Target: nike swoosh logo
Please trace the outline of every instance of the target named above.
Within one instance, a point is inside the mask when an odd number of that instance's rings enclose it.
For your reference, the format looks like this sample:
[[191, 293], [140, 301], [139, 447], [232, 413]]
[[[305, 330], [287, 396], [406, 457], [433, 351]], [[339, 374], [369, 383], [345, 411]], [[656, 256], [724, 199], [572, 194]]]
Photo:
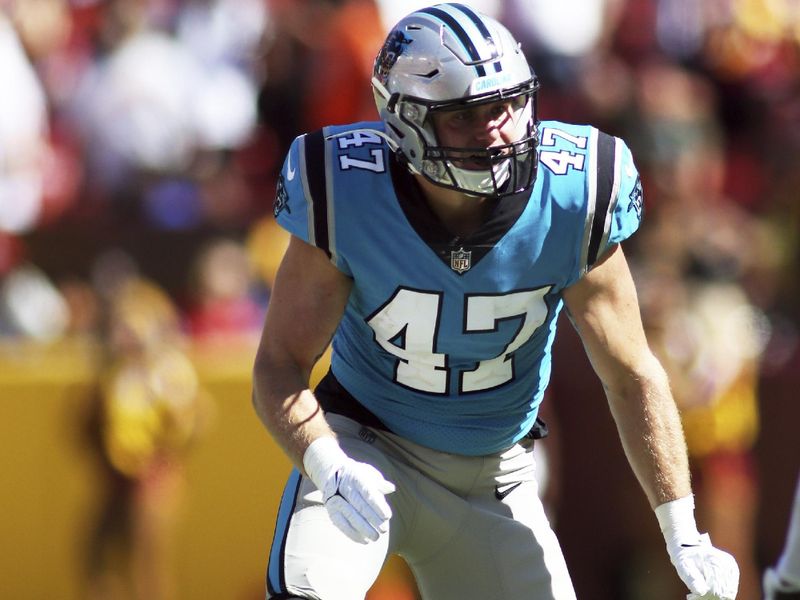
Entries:
[[287, 179], [290, 181], [294, 179], [296, 173], [296, 169], [293, 169], [291, 165], [291, 154], [290, 152], [287, 158]]
[[498, 500], [502, 500], [509, 494], [522, 484], [519, 482], [513, 484], [506, 486], [502, 488], [502, 490], [500, 486], [495, 486], [495, 496]]

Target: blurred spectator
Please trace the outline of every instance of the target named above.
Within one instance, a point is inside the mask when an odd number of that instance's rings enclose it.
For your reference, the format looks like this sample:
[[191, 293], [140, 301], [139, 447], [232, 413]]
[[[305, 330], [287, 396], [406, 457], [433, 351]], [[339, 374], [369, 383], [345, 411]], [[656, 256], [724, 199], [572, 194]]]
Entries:
[[67, 330], [70, 317], [68, 304], [59, 290], [41, 269], [27, 262], [23, 262], [0, 277], [0, 334], [23, 340], [30, 340], [41, 343], [52, 342], [62, 337]]
[[89, 282], [74, 276], [64, 279], [58, 283], [58, 288], [68, 308], [69, 318], [65, 333], [66, 336], [92, 338], [96, 335], [101, 325], [102, 312], [100, 298], [96, 290]]
[[43, 173], [46, 151], [46, 141], [48, 128], [47, 103], [39, 78], [31, 66], [21, 41], [14, 28], [4, 13], [0, 11], [0, 81], [5, 92], [0, 95], [0, 231], [22, 233], [34, 227], [42, 210], [44, 187]]
[[375, 119], [376, 115], [369, 85], [373, 60], [386, 35], [375, 0], [306, 0], [295, 2], [271, 0], [273, 18], [265, 59], [266, 81], [261, 93], [262, 114], [275, 129], [282, 149], [301, 131], [312, 130], [331, 123]]
[[261, 329], [264, 309], [254, 295], [254, 284], [253, 267], [243, 244], [229, 239], [216, 239], [207, 243], [197, 257], [191, 273], [189, 309], [187, 313], [189, 332], [197, 341], [205, 341], [216, 338], [252, 337], [254, 342]]
[[624, 85], [624, 70], [617, 57], [611, 54], [610, 47], [620, 12], [626, 4], [626, 0], [572, 0], [556, 3], [543, 0], [510, 0], [502, 6], [512, 30], [521, 41], [523, 48], [547, 93], [540, 96], [542, 117], [589, 122], [601, 128], [605, 126], [590, 109], [593, 103], [607, 111], [622, 110], [621, 104], [628, 104], [629, 86]]
[[555, 3], [544, 0], [511, 0], [507, 5], [506, 9], [516, 30], [521, 34], [526, 51], [548, 57], [558, 57], [562, 59], [579, 59], [590, 56], [600, 45], [609, 25], [613, 20], [613, 11], [621, 4], [620, 0], [571, 0]]
[[375, 0], [344, 0], [337, 2], [318, 0], [309, 4], [315, 9], [309, 14], [310, 19], [308, 24], [315, 35], [307, 65], [307, 86], [305, 98], [303, 130], [310, 131], [328, 125], [361, 120], [374, 120], [377, 116], [369, 83], [377, 49], [381, 47], [385, 34]]
[[249, 77], [254, 75], [259, 69], [258, 61], [260, 57], [256, 50], [260, 44], [270, 21], [269, 4], [263, 0], [187, 0], [183, 4], [177, 16], [176, 35], [178, 40], [196, 57], [203, 63], [212, 67], [220, 65], [225, 65], [236, 68]]
[[246, 246], [250, 262], [253, 266], [258, 277], [268, 289], [272, 287], [279, 265], [289, 241], [289, 234], [277, 224], [271, 213], [269, 215], [258, 220], [251, 228], [247, 235]]
[[19, 237], [6, 232], [0, 231], [0, 279], [11, 270], [11, 269], [22, 261], [26, 252], [24, 244]]
[[142, 27], [133, 30], [119, 40], [106, 61], [91, 69], [85, 77], [82, 89], [76, 100], [93, 162], [108, 169], [111, 174], [127, 175], [134, 169], [170, 172], [188, 167], [200, 132], [193, 113], [197, 105], [195, 95], [201, 83], [202, 73], [196, 59], [170, 37], [160, 32]]
[[[382, 23], [381, 35], [385, 37], [391, 27], [407, 14], [425, 6], [433, 5], [437, 3], [427, 0], [407, 0], [401, 3], [390, 0], [377, 0], [376, 4], [378, 6]], [[462, 3], [484, 14], [497, 18], [501, 14], [502, 2], [499, 0], [466, 0]]]
[[110, 294], [104, 340], [105, 364], [89, 421], [89, 442], [99, 461], [106, 494], [89, 541], [88, 554], [88, 599], [116, 600], [124, 598], [150, 600], [175, 598], [172, 545], [185, 484], [184, 461], [187, 452], [207, 426], [210, 404], [199, 384], [197, 373], [184, 352], [184, 343], [178, 311], [165, 293], [151, 282], [140, 278], [132, 278], [120, 283]]
[[228, 1], [185, 3], [173, 18], [177, 21], [177, 36], [147, 10], [147, 3], [136, 0], [111, 0], [102, 12], [99, 32], [104, 45], [98, 60], [90, 64], [81, 77], [68, 113], [81, 132], [94, 187], [113, 201], [115, 193], [138, 203], [138, 195], [146, 196], [145, 210], [154, 225], [169, 228], [195, 227], [201, 224], [203, 212], [201, 187], [207, 165], [228, 164], [197, 159], [235, 149], [246, 143], [255, 129], [257, 88], [253, 61], [254, 47], [266, 23], [266, 11], [261, 3], [243, 2], [235, 12]]

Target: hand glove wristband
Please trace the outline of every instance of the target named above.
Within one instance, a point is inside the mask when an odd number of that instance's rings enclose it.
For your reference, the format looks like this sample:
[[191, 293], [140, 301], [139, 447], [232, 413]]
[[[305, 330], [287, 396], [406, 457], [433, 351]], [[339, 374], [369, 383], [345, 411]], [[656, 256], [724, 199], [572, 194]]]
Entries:
[[667, 543], [674, 542], [678, 543], [683, 542], [693, 543], [701, 537], [697, 529], [694, 513], [695, 506], [693, 495], [689, 495], [660, 505], [655, 510], [659, 525]]
[[339, 445], [335, 437], [323, 436], [314, 440], [305, 451], [303, 458], [303, 465], [306, 473], [318, 489], [322, 490], [326, 482], [338, 468], [349, 459]]

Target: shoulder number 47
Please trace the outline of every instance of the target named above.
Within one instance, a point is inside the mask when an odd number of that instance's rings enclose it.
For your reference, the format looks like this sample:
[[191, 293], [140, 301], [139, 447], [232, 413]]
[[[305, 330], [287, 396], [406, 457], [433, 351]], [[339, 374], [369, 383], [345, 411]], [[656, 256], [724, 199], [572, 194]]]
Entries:
[[[570, 167], [580, 171], [584, 170], [585, 155], [582, 153], [576, 153], [565, 150], [556, 151], [543, 149], [539, 154], [539, 158], [540, 162], [557, 175], [566, 175]], [[568, 133], [562, 130], [548, 127], [543, 129], [541, 135], [540, 144], [542, 147], [555, 146], [557, 137], [562, 139], [581, 149], [586, 149], [588, 138], [584, 136], [576, 136]]]

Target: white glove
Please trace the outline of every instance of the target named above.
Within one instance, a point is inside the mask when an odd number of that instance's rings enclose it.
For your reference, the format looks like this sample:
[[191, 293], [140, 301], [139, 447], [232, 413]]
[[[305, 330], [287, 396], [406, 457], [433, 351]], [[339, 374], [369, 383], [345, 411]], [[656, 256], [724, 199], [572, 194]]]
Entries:
[[671, 561], [681, 579], [687, 586], [691, 593], [687, 595], [687, 600], [735, 600], [739, 581], [739, 568], [733, 556], [712, 546], [708, 534], [700, 534], [697, 530], [694, 517], [694, 501], [692, 495], [660, 505], [655, 510]]
[[392, 512], [384, 496], [395, 491], [394, 484], [386, 480], [378, 470], [371, 465], [356, 461], [346, 455], [334, 437], [321, 437], [313, 441], [306, 450], [303, 459], [305, 471], [318, 489], [322, 491], [324, 504], [333, 523], [351, 539], [360, 543], [366, 543], [378, 540], [381, 534], [387, 533]]

